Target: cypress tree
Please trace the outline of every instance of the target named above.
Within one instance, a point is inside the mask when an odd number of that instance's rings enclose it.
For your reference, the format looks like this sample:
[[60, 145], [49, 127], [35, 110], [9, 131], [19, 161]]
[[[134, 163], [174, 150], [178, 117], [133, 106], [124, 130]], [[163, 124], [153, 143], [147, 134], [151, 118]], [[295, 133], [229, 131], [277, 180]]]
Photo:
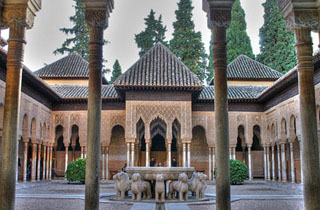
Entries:
[[192, 13], [193, 8], [191, 0], [181, 0], [178, 4], [178, 10], [175, 11], [176, 16], [176, 20], [173, 24], [174, 29], [172, 41], [171, 39], [170, 44], [170, 49], [176, 56], [180, 58], [183, 63], [193, 72], [194, 72], [202, 82], [206, 78], [207, 60], [206, 62], [207, 56], [202, 39], [201, 33], [195, 31], [195, 27], [194, 23], [192, 19], [193, 14]]
[[260, 29], [260, 34], [259, 32], [260, 40], [260, 53], [257, 57], [258, 61], [270, 67], [283, 73], [288, 71], [293, 68], [297, 64], [296, 59], [295, 46], [294, 33], [286, 31], [286, 23], [283, 16], [279, 11], [277, 3], [275, 0], [265, 0], [267, 1], [263, 4], [265, 12], [264, 17], [264, 25]]
[[122, 74], [122, 70], [120, 65], [118, 59], [117, 59], [114, 64], [113, 67], [112, 75], [111, 80], [112, 83]]
[[209, 84], [213, 78], [214, 73], [213, 66], [213, 36], [211, 36], [211, 39], [209, 49], [210, 53], [209, 51], [210, 55], [209, 53], [209, 59], [208, 59], [209, 61], [207, 71], [207, 84]]
[[150, 13], [147, 18], [144, 19], [146, 27], [144, 31], [142, 31], [138, 34], [135, 35], [135, 40], [137, 44], [138, 48], [140, 48], [139, 56], [141, 57], [142, 56], [158, 42], [160, 42], [164, 44], [164, 45], [168, 45], [167, 44], [165, 40], [165, 34], [167, 30], [165, 26], [163, 26], [162, 21], [162, 16], [161, 14], [157, 20], [155, 17], [155, 12], [151, 9]]
[[242, 7], [241, 6], [240, 0], [236, 0], [234, 3], [231, 13], [231, 21], [230, 26], [227, 30], [227, 63], [231, 62], [240, 55], [242, 54], [254, 59], [255, 57], [253, 53], [250, 39], [246, 31], [247, 27], [246, 21], [245, 18], [245, 13]]

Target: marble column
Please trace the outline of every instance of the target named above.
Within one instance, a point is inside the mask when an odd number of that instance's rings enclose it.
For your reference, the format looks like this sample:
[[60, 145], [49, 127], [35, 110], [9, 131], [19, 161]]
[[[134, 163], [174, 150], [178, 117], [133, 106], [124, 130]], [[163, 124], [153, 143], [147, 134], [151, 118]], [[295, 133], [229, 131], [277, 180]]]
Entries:
[[215, 160], [216, 159], [215, 156], [215, 147], [213, 147], [212, 150], [212, 168], [213, 174], [212, 175], [214, 179], [214, 172], [216, 167]]
[[188, 143], [187, 146], [187, 167], [191, 167], [191, 143]]
[[16, 173], [17, 169], [15, 166], [17, 162], [18, 136], [18, 131], [20, 110], [21, 88], [23, 62], [25, 41], [25, 36], [26, 28], [31, 28], [33, 24], [34, 15], [40, 8], [37, 3], [33, 8], [28, 7], [32, 4], [30, 1], [6, 1], [2, 9], [2, 21], [9, 29], [8, 50], [7, 54], [5, 94], [3, 113], [4, 113], [3, 120], [3, 127], [1, 148], [0, 179], [0, 201], [2, 209], [11, 210], [15, 208]]
[[300, 161], [301, 173], [300, 171], [301, 175], [301, 183], [303, 186], [303, 170], [302, 163], [303, 165], [302, 156], [302, 142], [300, 139], [299, 143], [300, 151]]
[[292, 183], [295, 183], [295, 179], [294, 166], [294, 162], [293, 147], [293, 143], [290, 143], [290, 162], [291, 166], [290, 164], [291, 168], [291, 179]]
[[229, 155], [230, 153], [229, 159], [232, 160], [232, 149], [233, 148], [229, 147]]
[[47, 169], [46, 160], [46, 156], [47, 146], [45, 145], [42, 147], [44, 148], [43, 151], [43, 159], [42, 174], [42, 179], [45, 180], [46, 180], [46, 167]]
[[236, 160], [236, 147], [231, 148], [233, 149], [233, 160]]
[[186, 145], [187, 144], [183, 143], [183, 167], [186, 167]]
[[167, 159], [168, 162], [167, 163], [168, 167], [171, 167], [171, 143], [168, 143], [168, 161]]
[[84, 158], [87, 158], [87, 146], [85, 146], [83, 147], [84, 151]]
[[24, 156], [23, 171], [23, 181], [26, 182], [27, 180], [27, 171], [28, 155], [28, 142], [24, 142]]
[[105, 147], [103, 147], [102, 150], [102, 175], [101, 179], [104, 180], [105, 180]]
[[252, 175], [252, 162], [251, 149], [251, 145], [249, 146], [248, 144], [247, 148], [248, 146], [248, 163], [249, 177], [249, 181], [252, 181], [253, 176]]
[[130, 143], [127, 143], [127, 166], [129, 167], [131, 163], [130, 158]]
[[286, 164], [285, 149], [285, 144], [281, 143], [283, 144], [280, 144], [281, 152], [281, 157], [282, 173], [282, 180], [283, 182], [287, 182], [287, 177], [286, 168]]
[[135, 165], [135, 143], [131, 143], [131, 166], [134, 167]]
[[212, 165], [212, 161], [211, 158], [212, 156], [211, 147], [209, 147], [209, 158], [208, 156], [209, 162], [209, 180], [212, 180], [212, 174], [211, 176], [212, 167], [211, 169]]
[[268, 145], [266, 148], [267, 155], [266, 153], [267, 159], [267, 180], [270, 181], [271, 180], [270, 173], [271, 172], [270, 169], [271, 169], [270, 166], [270, 156], [269, 152], [270, 148]]
[[149, 146], [150, 148], [150, 143], [148, 142], [146, 142], [146, 167], [150, 167], [150, 162], [149, 157], [150, 159], [150, 154], [149, 153], [150, 149]]
[[275, 175], [275, 155], [274, 150], [274, 146], [275, 145], [271, 146], [272, 154], [272, 180], [275, 181], [276, 180]]
[[37, 145], [36, 143], [32, 143], [32, 158], [31, 173], [31, 180], [32, 182], [36, 181], [36, 165], [37, 161], [36, 163], [37, 155]]
[[106, 147], [106, 180], [109, 180], [109, 147]]
[[49, 180], [49, 176], [50, 164], [50, 147], [51, 147], [48, 143], [47, 149], [47, 153], [46, 157], [47, 155], [46, 162], [47, 160], [46, 166], [47, 164], [46, 171], [46, 179]]
[[37, 155], [38, 155], [37, 160], [37, 181], [40, 181], [40, 172], [41, 158], [41, 152], [42, 154], [41, 147], [41, 143], [38, 144], [38, 148]]
[[[319, 176], [320, 172], [319, 163], [319, 151], [317, 129], [317, 118], [315, 101], [314, 72], [313, 60], [312, 55], [313, 51], [312, 46], [311, 30], [308, 28], [302, 28], [307, 26], [307, 24], [302, 24], [303, 26], [295, 29], [296, 45], [298, 68], [299, 97], [300, 107], [300, 121], [303, 146], [302, 148], [303, 154], [303, 164], [302, 164], [304, 176], [303, 175], [304, 191], [304, 199], [305, 209], [320, 209], [320, 204], [319, 200], [320, 196], [320, 181]], [[318, 31], [319, 29], [319, 17], [312, 14], [308, 16], [310, 21], [305, 21], [308, 23], [316, 23]], [[302, 15], [308, 15], [309, 11]], [[313, 20], [310, 16], [315, 18]]]
[[67, 171], [68, 161], [68, 151], [69, 153], [68, 148], [69, 148], [67, 144], [65, 147], [65, 173]]
[[50, 146], [49, 162], [49, 180], [52, 180], [53, 176], [52, 178], [52, 162], [53, 150], [53, 146]]
[[281, 179], [281, 164], [280, 151], [281, 153], [280, 149], [280, 145], [278, 142], [277, 147], [277, 154], [278, 168], [278, 181], [281, 181], [282, 177]]
[[266, 151], [266, 147], [264, 146], [263, 150], [264, 148], [264, 179], [267, 180], [267, 162]]
[[85, 147], [81, 146], [81, 158], [84, 158], [84, 148]]

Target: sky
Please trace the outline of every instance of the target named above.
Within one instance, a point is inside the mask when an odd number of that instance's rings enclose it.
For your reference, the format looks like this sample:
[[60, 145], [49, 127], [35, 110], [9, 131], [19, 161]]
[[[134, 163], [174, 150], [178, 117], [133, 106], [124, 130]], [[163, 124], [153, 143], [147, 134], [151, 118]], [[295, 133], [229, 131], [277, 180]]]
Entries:
[[[173, 28], [172, 24], [175, 20], [175, 12], [179, 0], [115, 0], [115, 7], [109, 19], [109, 26], [105, 31], [104, 38], [111, 42], [103, 47], [104, 58], [108, 60], [107, 68], [111, 69], [116, 59], [118, 59], [124, 72], [139, 59], [137, 46], [134, 39], [134, 35], [139, 33], [145, 29], [144, 20], [152, 9], [156, 12], [156, 16], [162, 14], [163, 24], [166, 25], [168, 30], [166, 36], [169, 41], [172, 37]], [[53, 51], [61, 46], [61, 45], [67, 37], [63, 32], [59, 31], [60, 28], [69, 27], [73, 27], [68, 18], [74, 14], [73, 0], [47, 0], [42, 2], [42, 8], [37, 14], [33, 28], [27, 31], [26, 37], [27, 43], [25, 50], [25, 64], [33, 71], [40, 69], [46, 64], [51, 63], [66, 55], [54, 55]], [[241, 4], [245, 11], [247, 24], [247, 32], [250, 37], [254, 53], [259, 54], [259, 29], [263, 24], [263, 17], [264, 11], [262, 5], [266, 0], [241, 0]], [[207, 26], [207, 21], [206, 14], [202, 9], [202, 0], [193, 0], [193, 5], [195, 8], [193, 11], [193, 18], [196, 27], [196, 31], [201, 31], [202, 35], [202, 39], [205, 44], [207, 52], [209, 52], [209, 45], [211, 33]], [[313, 34], [313, 41], [316, 49], [319, 41], [317, 34]], [[8, 38], [8, 31], [2, 31], [2, 37]]]

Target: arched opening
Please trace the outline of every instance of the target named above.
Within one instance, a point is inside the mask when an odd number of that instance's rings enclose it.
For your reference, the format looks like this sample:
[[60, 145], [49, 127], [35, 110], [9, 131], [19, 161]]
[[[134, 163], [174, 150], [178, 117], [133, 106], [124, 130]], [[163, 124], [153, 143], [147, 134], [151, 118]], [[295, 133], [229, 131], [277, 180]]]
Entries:
[[136, 166], [145, 166], [146, 158], [146, 151], [145, 136], [144, 138], [145, 132], [145, 125], [142, 119], [140, 118], [136, 126], [136, 133], [138, 142], [137, 143], [137, 148], [141, 151], [137, 153], [137, 158], [134, 159], [137, 160]]
[[291, 115], [290, 120], [290, 136], [294, 138], [293, 145], [293, 161], [294, 169], [295, 181], [297, 181], [301, 182], [301, 157], [300, 148], [300, 144], [297, 137], [296, 132], [296, 117], [293, 115]]
[[65, 149], [63, 133], [64, 128], [60, 125], [57, 125], [55, 129], [55, 142], [54, 146], [53, 163], [52, 169], [53, 177], [63, 177], [65, 174]]
[[238, 132], [236, 148], [236, 160], [238, 160], [244, 163], [247, 163], [247, 149], [245, 139], [245, 130], [243, 125], [239, 125], [241, 126], [238, 126]]
[[171, 159], [173, 159], [175, 158], [177, 162], [177, 166], [181, 166], [182, 164], [182, 156], [180, 155], [182, 150], [178, 149], [180, 148], [183, 149], [179, 146], [181, 145], [180, 136], [181, 130], [181, 126], [178, 120], [176, 119], [175, 119], [172, 125], [172, 135], [171, 152]]
[[153, 158], [156, 160], [156, 166], [166, 166], [167, 164], [167, 159], [166, 150], [167, 152], [166, 143], [166, 138], [167, 126], [164, 120], [160, 119], [162, 118], [157, 117], [157, 118], [153, 120], [150, 124], [150, 138], [151, 136], [150, 160]]
[[205, 174], [209, 175], [208, 157], [209, 153], [209, 148], [207, 142], [205, 129], [201, 126], [195, 126], [192, 131], [191, 153], [191, 166], [194, 167], [197, 172], [207, 173]]
[[255, 125], [253, 128], [253, 132], [252, 147], [251, 146], [252, 152], [252, 174], [254, 178], [263, 178], [264, 176], [264, 159], [263, 154], [264, 156], [263, 148], [261, 140], [261, 130], [259, 125]]
[[68, 156], [72, 158], [69, 159], [71, 163], [71, 161], [75, 161], [77, 159], [81, 157], [81, 148], [79, 140], [79, 127], [77, 125], [73, 125], [71, 128], [71, 142], [69, 146], [69, 152]]
[[126, 163], [127, 151], [125, 140], [125, 131], [123, 127], [119, 125], [117, 125], [112, 128], [111, 141], [109, 147], [109, 173], [110, 179], [117, 173], [121, 171], [125, 164]]

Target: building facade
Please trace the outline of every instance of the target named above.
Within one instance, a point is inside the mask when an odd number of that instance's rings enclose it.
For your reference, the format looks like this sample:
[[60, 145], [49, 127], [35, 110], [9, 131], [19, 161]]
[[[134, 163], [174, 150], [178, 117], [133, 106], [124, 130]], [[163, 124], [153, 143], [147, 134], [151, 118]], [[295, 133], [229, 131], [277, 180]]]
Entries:
[[[154, 157], [159, 165], [170, 167], [172, 158], [177, 159], [178, 166], [187, 167], [192, 166], [198, 171], [206, 173], [212, 179], [215, 166], [215, 136], [214, 85], [213, 81], [206, 86], [174, 55], [163, 44], [157, 44], [113, 83], [109, 84], [103, 79], [102, 93], [101, 160], [101, 179], [109, 179], [127, 163], [128, 166], [149, 166], [150, 158]], [[297, 69], [293, 69], [284, 75], [245, 56], [241, 55], [227, 66], [228, 88], [230, 151], [230, 159], [236, 159], [245, 163], [249, 168], [248, 179], [259, 178], [288, 182], [301, 182], [301, 132], [300, 127]], [[87, 112], [89, 64], [76, 53], [72, 53], [64, 58], [33, 72], [24, 66], [23, 75], [19, 125], [18, 167], [19, 179], [34, 181], [44, 179], [50, 180], [56, 177], [63, 177], [68, 163], [80, 157], [86, 158], [87, 142]], [[2, 134], [2, 126], [6, 68], [6, 50], [0, 49], [0, 141]], [[314, 56], [316, 100], [319, 122], [320, 112], [320, 77], [319, 72], [320, 56]]]

